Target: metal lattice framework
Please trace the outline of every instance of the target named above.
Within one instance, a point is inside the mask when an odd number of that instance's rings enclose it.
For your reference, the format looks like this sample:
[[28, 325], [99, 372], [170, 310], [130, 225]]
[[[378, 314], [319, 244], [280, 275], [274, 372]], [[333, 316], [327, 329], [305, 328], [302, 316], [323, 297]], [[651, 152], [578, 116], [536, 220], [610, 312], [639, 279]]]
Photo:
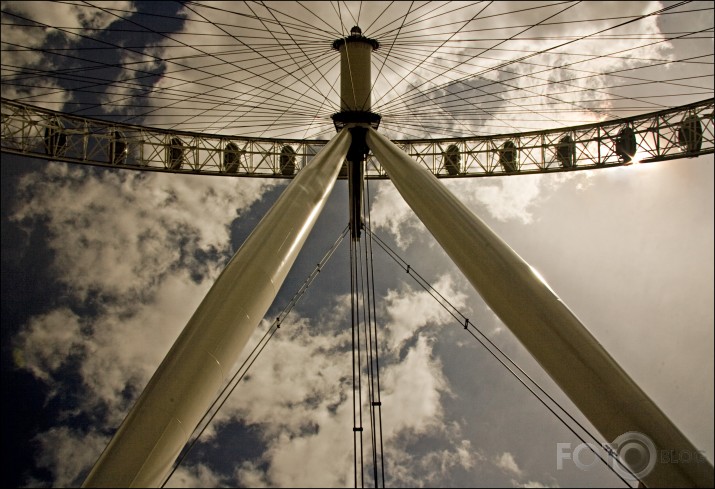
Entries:
[[[44, 159], [109, 167], [180, 173], [251, 177], [293, 178], [327, 142], [290, 139], [248, 138], [156, 129], [147, 127], [114, 123], [64, 114], [2, 98], [2, 151]], [[715, 99], [711, 99], [657, 112], [601, 123], [550, 130], [467, 138], [394, 141], [406, 152], [439, 177], [475, 177], [567, 171], [610, 167], [697, 156], [714, 152], [713, 118]], [[371, 154], [367, 161], [366, 178], [386, 180], [387, 174]], [[347, 178], [346, 171], [341, 171], [340, 178]]]

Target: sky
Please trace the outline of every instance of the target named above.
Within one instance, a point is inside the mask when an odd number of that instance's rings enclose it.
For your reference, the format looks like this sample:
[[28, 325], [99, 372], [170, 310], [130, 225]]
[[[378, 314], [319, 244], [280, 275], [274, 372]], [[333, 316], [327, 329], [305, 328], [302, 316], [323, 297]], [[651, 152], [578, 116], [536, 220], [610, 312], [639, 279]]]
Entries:
[[[69, 486], [79, 485], [219, 273], [289, 182], [277, 179], [233, 178], [132, 171], [65, 164], [2, 154], [2, 418], [3, 482], [10, 487]], [[713, 155], [591, 171], [485, 178], [440, 180], [541, 274], [607, 350], [708, 459], [713, 461], [713, 235]], [[571, 464], [557, 468], [557, 444], [581, 442], [383, 253], [375, 249], [375, 260], [386, 485], [422, 487], [504, 486], [509, 487], [624, 486], [611, 471], [599, 464], [586, 472]], [[350, 335], [350, 286], [347, 243], [341, 245], [167, 486], [336, 487], [353, 485]], [[464, 279], [387, 180], [369, 182], [371, 228], [577, 418], [582, 417]], [[348, 222], [346, 181], [339, 181], [266, 319], [276, 317]], [[68, 27], [107, 29], [117, 18], [104, 11], [68, 3], [39, 4], [2, 3], [3, 22], [18, 22], [6, 12]], [[11, 66], [55, 65], [38, 51], [7, 51], [8, 43], [37, 47], [80, 42], [49, 30], [3, 29], [3, 82]], [[82, 96], [60, 87], [69, 81], [47, 78], [42, 88], [3, 83], [3, 97], [22, 97], [52, 109], [76, 110]], [[424, 87], [416, 101], [455, 114], [436, 130], [447, 133], [473, 123], [452, 107], [462, 86], [443, 75]], [[167, 66], [145, 56], [147, 52], [167, 57], [156, 39], [138, 36], [145, 57], [124, 50], [118, 53], [157, 73], [149, 82], [158, 92], [174, 84]], [[124, 113], [117, 93], [143, 101], [128, 69], [114, 71], [112, 89], [97, 93], [105, 117]], [[581, 109], [563, 114], [562, 124], [601, 120], [625, 107], [623, 100], [608, 101], [605, 89], [591, 94], [605, 110], [585, 110], [587, 95], [574, 91]], [[499, 121], [509, 128], [554, 127], [552, 120], [523, 121], [524, 115], [504, 109]], [[112, 9], [179, 13], [182, 5], [112, 2]], [[404, 129], [400, 114], [384, 104], [386, 133], [413, 135], [427, 127]], [[675, 16], [649, 21], [643, 29], [654, 36], [682, 29]], [[394, 92], [406, 92], [430, 74], [400, 72], [398, 62], [386, 79], [406, 77]], [[621, 69], [639, 61], [602, 58], [588, 65], [594, 71]], [[566, 36], [597, 27], [597, 21], [549, 26]], [[678, 60], [682, 55], [676, 42], [660, 45], [649, 55]], [[223, 133], [240, 130], [215, 119], [190, 122]], [[168, 31], [188, 33], [190, 23], [167, 19], [161, 25]], [[598, 3], [577, 12], [584, 17], [608, 10], [609, 4]], [[170, 124], [169, 112], [157, 112], [146, 124]], [[198, 71], [188, 71], [185, 82], [198, 92]], [[536, 20], [494, 18], [497, 27]], [[646, 12], [663, 6], [644, 2], [628, 8]], [[553, 54], [533, 61], [552, 64], [563, 58]], [[669, 86], [645, 88], [672, 98]], [[504, 126], [483, 124], [483, 132], [504, 131]], [[559, 85], [546, 87], [540, 97], [554, 96]], [[612, 40], [614, 53], [632, 40]], [[389, 86], [376, 84], [375, 103]], [[581, 50], [601, 49], [595, 42], [578, 45]], [[315, 138], [331, 136], [315, 123]], [[609, 79], [582, 82], [608, 87]], [[712, 11], [700, 20], [712, 28]], [[539, 70], [536, 66], [516, 65], [515, 70]], [[704, 42], [712, 57], [712, 33]], [[503, 99], [491, 108], [514, 106]], [[552, 78], [567, 76], [562, 69], [549, 74]], [[489, 8], [508, 9], [507, 2]], [[465, 15], [457, 10], [444, 18]]]

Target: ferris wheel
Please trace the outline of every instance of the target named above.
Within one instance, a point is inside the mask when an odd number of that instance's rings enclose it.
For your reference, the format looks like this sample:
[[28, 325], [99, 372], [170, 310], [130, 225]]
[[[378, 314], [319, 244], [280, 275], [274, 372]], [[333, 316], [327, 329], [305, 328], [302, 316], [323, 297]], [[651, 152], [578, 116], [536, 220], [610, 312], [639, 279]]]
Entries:
[[[287, 181], [285, 190], [220, 274], [87, 477], [86, 486], [154, 486], [164, 484], [185, 448], [231, 380], [237, 360], [272, 304], [338, 180], [347, 180], [349, 225], [341, 236], [350, 241], [352, 347], [353, 485], [385, 485], [379, 370], [379, 321], [375, 313], [373, 250], [381, 247], [409, 273], [421, 278], [371, 227], [370, 182], [389, 180], [473, 287], [595, 429], [584, 428], [566, 412], [566, 418], [617, 452], [613, 469], [623, 482], [634, 481], [649, 486], [713, 486], [710, 462], [678, 464], [653, 456], [656, 449], [695, 454], [700, 452], [616, 362], [553, 291], [546, 281], [461, 201], [469, 179], [595, 171], [704, 156], [714, 153], [712, 7], [702, 2], [620, 4], [617, 12], [602, 2], [368, 2], [292, 3], [116, 2], [10, 3], [3, 5], [2, 152], [11, 155], [122, 170]], [[635, 442], [650, 455], [642, 466], [630, 464], [625, 453]], [[449, 306], [449, 300], [422, 279], [425, 289]], [[285, 316], [282, 312], [268, 330], [277, 333]], [[456, 311], [464, 330], [471, 331], [470, 320]], [[326, 264], [322, 259], [306, 288]], [[506, 357], [506, 367], [521, 370]]]

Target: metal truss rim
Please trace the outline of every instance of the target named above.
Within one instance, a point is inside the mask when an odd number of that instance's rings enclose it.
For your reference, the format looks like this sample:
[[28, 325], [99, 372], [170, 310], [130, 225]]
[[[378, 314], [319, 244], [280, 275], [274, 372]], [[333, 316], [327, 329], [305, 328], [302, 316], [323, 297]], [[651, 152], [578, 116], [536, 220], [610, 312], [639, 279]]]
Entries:
[[[501, 140], [545, 134], [564, 133], [593, 129], [599, 127], [625, 125], [639, 120], [657, 117], [672, 113], [683, 112], [711, 103], [715, 105], [715, 97], [711, 97], [696, 102], [652, 112], [587, 124], [522, 132], [516, 132], [488, 135], [481, 135], [441, 138], [393, 139], [396, 144], [418, 144], [459, 142], [470, 141]], [[121, 123], [116, 123], [98, 118], [84, 117], [69, 114], [28, 104], [3, 97], [0, 97], [1, 102], [29, 108], [34, 111], [71, 119], [81, 120], [100, 125], [107, 125], [120, 128], [149, 131], [156, 133], [181, 136], [211, 138], [231, 140], [247, 140], [277, 144], [325, 144], [329, 140], [317, 139], [276, 138], [257, 137], [162, 129], [144, 125]], [[715, 114], [710, 114], [711, 118]]]
[[[66, 114], [2, 98], [2, 152], [71, 163], [146, 171], [243, 177], [292, 178], [307, 165], [325, 144], [324, 140], [257, 138], [158, 129], [147, 126], [130, 125]], [[438, 178], [456, 178], [519, 175], [606, 168], [682, 158], [691, 158], [715, 151], [715, 131], [713, 116], [715, 99], [709, 99], [668, 109], [619, 119], [562, 128], [487, 136], [393, 141]], [[369, 179], [388, 179], [388, 175], [373, 155], [368, 154], [365, 177]], [[338, 178], [348, 178], [345, 163]]]

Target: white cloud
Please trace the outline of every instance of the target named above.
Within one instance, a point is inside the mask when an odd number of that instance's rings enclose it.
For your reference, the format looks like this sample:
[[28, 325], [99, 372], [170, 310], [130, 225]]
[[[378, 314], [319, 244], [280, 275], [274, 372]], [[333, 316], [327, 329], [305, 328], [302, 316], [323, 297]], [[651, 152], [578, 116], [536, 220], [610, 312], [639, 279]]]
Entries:
[[[178, 271], [167, 276], [150, 302], [128, 308], [124, 305], [108, 306], [102, 315], [92, 322], [93, 334], [82, 343], [86, 352], [80, 370], [86, 391], [88, 409], [97, 403], [103, 403], [108, 407], [107, 420], [110, 426], [117, 426], [135, 398], [147, 383], [203, 298], [217, 275], [215, 271], [199, 284], [195, 283], [186, 271]], [[129, 388], [130, 396], [124, 393]]]
[[130, 171], [104, 172], [94, 177], [87, 169], [61, 164], [49, 164], [43, 172], [25, 176], [20, 183], [21, 201], [13, 215], [15, 221], [30, 227], [40, 220], [46, 223], [50, 236], [49, 246], [58, 255], [53, 265], [60, 280], [71, 287], [73, 293], [82, 299], [95, 289], [113, 297], [136, 298], [139, 294], [148, 293], [179, 261], [200, 274], [205, 273], [205, 266], [195, 253], [202, 252], [227, 252], [230, 244], [228, 226], [237, 213], [254, 202], [270, 184], [265, 181], [253, 179], [239, 182], [234, 179], [213, 179], [206, 177], [138, 173]]
[[185, 271], [179, 271], [165, 279], [150, 302], [135, 304], [109, 304], [95, 319], [81, 318], [66, 308], [52, 310], [46, 314], [32, 318], [26, 327], [15, 339], [15, 358], [17, 366], [28, 370], [48, 384], [51, 396], [59, 393], [63, 382], [61, 369], [71, 359], [80, 360], [79, 373], [83, 382], [82, 409], [91, 410], [102, 404], [108, 409], [105, 415], [108, 426], [118, 426], [134, 398], [147, 382], [211, 285], [210, 278], [196, 284]]
[[235, 476], [236, 480], [246, 487], [259, 488], [268, 487], [272, 487], [267, 480], [265, 471], [252, 462], [244, 462], [235, 470]]
[[393, 185], [389, 182], [379, 182], [376, 189], [370, 211], [370, 223], [374, 230], [384, 229], [394, 235], [397, 245], [404, 250], [413, 240], [414, 235], [424, 230], [424, 227]]
[[[340, 402], [338, 387], [344, 382], [344, 378], [350, 373], [347, 349], [350, 339], [348, 332], [332, 335], [327, 335], [313, 330], [313, 326], [308, 319], [289, 317], [271, 341], [269, 346], [255, 364], [241, 388], [241, 394], [228, 405], [233, 409], [238, 410], [248, 423], [263, 423], [266, 418], [273, 420], [266, 427], [272, 435], [283, 429], [298, 431], [309, 421], [311, 411], [317, 406], [311, 404], [311, 400], [320, 400], [318, 406], [325, 407]], [[275, 399], [278, 392], [280, 399]]]
[[[119, 19], [111, 13], [96, 9], [89, 9], [82, 5], [50, 2], [35, 2], [11, 1], [3, 3], [3, 10], [7, 9], [21, 15], [51, 26], [56, 25], [58, 19], [62, 19], [62, 26], [70, 28], [86, 28], [103, 29]], [[133, 12], [137, 10], [131, 1], [109, 1], [101, 3], [104, 9], [119, 9]]]
[[83, 481], [78, 476], [90, 469], [109, 440], [105, 437], [93, 432], [84, 434], [65, 426], [57, 426], [36, 436], [36, 440], [40, 446], [40, 455], [36, 460], [37, 465], [50, 471], [53, 475], [53, 487], [76, 487]]
[[481, 181], [476, 183], [472, 182], [450, 182], [446, 185], [457, 195], [464, 198], [465, 203], [475, 202], [485, 207], [491, 216], [500, 221], [519, 220], [526, 224], [530, 223], [533, 219], [532, 208], [538, 204], [542, 191], [542, 181], [537, 174], [527, 177], [505, 177], [496, 182]]
[[[101, 99], [101, 109], [107, 113], [115, 113], [127, 115], [133, 115], [135, 111], [134, 105], [140, 106], [153, 101], [154, 97], [137, 99], [138, 95], [146, 94], [147, 88], [136, 83], [138, 77], [142, 77], [150, 73], [155, 73], [164, 68], [166, 63], [161, 60], [165, 57], [166, 49], [149, 45], [142, 48], [142, 53], [132, 50], [122, 50], [119, 63], [127, 68], [120, 70], [112, 84], [107, 86], [106, 92]], [[143, 108], [141, 110], [148, 110]]]
[[45, 315], [32, 318], [23, 331], [16, 337], [15, 341], [18, 346], [14, 351], [14, 358], [17, 366], [28, 369], [36, 377], [43, 380], [51, 386], [52, 374], [64, 364], [72, 353], [80, 353], [82, 347], [81, 318], [65, 307], [61, 307]]
[[[141, 53], [123, 53], [123, 61], [130, 64], [115, 77], [117, 82], [132, 81], [136, 76], [135, 69], [161, 72], [151, 91], [159, 97], [141, 97], [141, 103], [149, 107], [140, 109], [151, 114], [144, 121], [147, 125], [172, 127], [177, 121], [176, 114], [193, 114], [188, 124], [178, 127], [185, 130], [197, 130], [214, 134], [302, 138], [317, 121], [311, 114], [320, 112], [322, 129], [329, 129], [328, 133], [333, 133], [332, 124], [326, 124], [325, 115], [337, 111], [339, 96], [331, 84], [339, 74], [336, 65], [326, 77], [317, 72], [311, 57], [305, 58], [297, 51], [283, 57], [280, 64], [274, 62], [275, 50], [280, 50], [283, 44], [269, 36], [263, 36], [261, 48], [254, 48], [256, 31], [266, 29], [254, 12], [259, 12], [267, 18], [272, 16], [261, 5], [241, 4], [234, 2], [215, 2], [210, 5], [181, 5], [176, 16], [184, 19], [181, 28], [157, 44], [145, 47]], [[109, 88], [103, 98], [105, 104], [140, 95], [142, 90], [125, 86]], [[290, 124], [267, 130], [264, 126], [265, 118], [275, 116], [280, 126], [282, 117], [296, 123], [294, 128]], [[303, 10], [293, 3], [273, 7], [282, 11], [293, 12]], [[236, 44], [233, 50], [215, 40], [231, 39]], [[313, 8], [318, 12], [333, 9], [319, 4]], [[136, 19], [139, 24], [151, 27], [147, 19]], [[230, 27], [234, 18], [243, 28], [239, 29]], [[331, 65], [319, 60], [317, 64], [325, 70]], [[235, 13], [238, 17], [231, 16], [227, 26], [227, 11]], [[119, 109], [107, 106], [105, 111], [114, 112]], [[326, 136], [325, 130], [318, 138]]]
[[[521, 8], [518, 4], [494, 2], [481, 12], [483, 3], [453, 12], [449, 3], [403, 33], [439, 32], [439, 25], [451, 27], [442, 35], [452, 40], [467, 39], [471, 41], [440, 49], [441, 56], [459, 63], [456, 70], [444, 70], [442, 60], [431, 60], [416, 69], [410, 64], [391, 66], [385, 71], [390, 81], [378, 80], [374, 91], [381, 94], [394, 85], [392, 96], [381, 100], [387, 107], [376, 106], [375, 111], [383, 113], [383, 128], [391, 138], [419, 138], [450, 137], [452, 129], [461, 134], [497, 134], [580, 124], [602, 120], [611, 107], [633, 103], [627, 98], [613, 102], [614, 94], [607, 86], [630, 81], [624, 78], [591, 75], [631, 69], [649, 64], [641, 59], [673, 59], [672, 43], [666, 42], [639, 47], [665, 39], [654, 16], [637, 21], [638, 31], [648, 37], [647, 42], [632, 34], [633, 25], [604, 31], [604, 35], [613, 37], [605, 41], [598, 37], [551, 50], [565, 42], [616, 26], [618, 21], [592, 19], [604, 18], [603, 12], [615, 7], [621, 16], [637, 16], [663, 8], [659, 2], [612, 3], [592, 2], [575, 5], [553, 4], [544, 8]], [[420, 126], [417, 111], [440, 115], [439, 128]], [[501, 43], [474, 40], [478, 35], [490, 39], [496, 31], [509, 38]], [[401, 98], [418, 102], [419, 108], [410, 109], [400, 102]], [[496, 68], [504, 63], [530, 54], [523, 62]], [[645, 94], [641, 91], [632, 93], [634, 98]], [[544, 54], [531, 55], [541, 50], [550, 50]], [[625, 73], [638, 77], [641, 72]], [[465, 21], [474, 16], [474, 20], [465, 25]], [[475, 122], [475, 116], [487, 118]], [[389, 103], [392, 97], [399, 103]]]
[[[427, 291], [421, 290], [417, 291], [406, 288], [400, 291], [390, 289], [384, 298], [386, 316], [390, 321], [386, 324], [387, 338], [387, 347], [392, 351], [396, 351], [409, 339], [414, 337], [424, 327], [436, 328], [429, 332], [431, 337], [436, 333], [436, 329], [455, 320]], [[453, 277], [445, 274], [437, 278], [432, 285], [436, 291], [449, 300], [455, 308], [459, 309], [464, 307], [466, 295], [457, 288]]]
[[483, 217], [482, 208], [496, 221], [507, 222], [519, 222], [525, 224], [531, 224], [540, 206], [564, 185], [575, 185], [580, 190], [588, 190], [591, 172], [566, 172], [562, 173], [513, 176], [496, 179], [479, 178], [475, 180], [471, 179], [459, 179], [443, 180], [446, 187], [463, 203], [472, 209], [478, 216]]
[[[349, 332], [321, 334], [309, 320], [291, 317], [280, 329], [216, 419], [208, 437], [215, 436], [221, 425], [233, 419], [240, 419], [247, 424], [260, 426], [263, 440], [267, 447], [261, 458], [269, 466], [266, 471], [252, 463], [242, 463], [235, 471], [240, 484], [254, 486], [298, 486], [335, 487], [347, 484], [346, 477], [352, 466], [352, 410], [349, 397], [350, 373]], [[326, 469], [325, 460], [331, 460], [330, 467]], [[340, 325], [330, 325], [330, 329], [335, 329]]]
[[[535, 213], [544, 202], [563, 185], [573, 181], [579, 190], [589, 189], [592, 171], [559, 173], [544, 175], [527, 175], [504, 177], [497, 179], [445, 179], [439, 181], [477, 215], [483, 218], [485, 212], [495, 220], [503, 222], [519, 222], [525, 224], [532, 224]], [[371, 221], [374, 231], [384, 230], [393, 236], [398, 247], [404, 250], [426, 233], [426, 229], [390, 181], [378, 183], [370, 211]]]
[[177, 488], [220, 487], [224, 482], [221, 476], [217, 474], [204, 464], [197, 464], [199, 465], [188, 467], [184, 466], [180, 466], [172, 476], [164, 487]]
[[[47, 46], [49, 35], [59, 34], [61, 41], [55, 38], [53, 47], [67, 47], [74, 46], [80, 42], [82, 38], [58, 30], [45, 27], [32, 29], [20, 27], [12, 27], [12, 24], [22, 25], [28, 22], [9, 14], [13, 13], [50, 26], [57, 26], [57, 20], [61, 19], [61, 26], [72, 32], [79, 32], [74, 28], [85, 28], [104, 29], [117, 20], [116, 16], [98, 9], [90, 9], [83, 5], [57, 2], [38, 2], [12, 1], [2, 3], [2, 21], [7, 24], [1, 31], [2, 41], [18, 45], [2, 53], [2, 79], [17, 74], [17, 69], [39, 69], [45, 72], [60, 68], [56, 63], [47, 56], [32, 49], [41, 49]], [[66, 91], [51, 77], [45, 76], [38, 80], [29, 79], [29, 85], [36, 84], [36, 86], [20, 86], [10, 83], [2, 83], [2, 96], [10, 99], [29, 98], [29, 103], [55, 110], [60, 110], [63, 104], [70, 100], [70, 94]], [[116, 8], [132, 12], [136, 10], [132, 1], [109, 1], [102, 4], [105, 9]]]
[[495, 462], [497, 466], [501, 468], [518, 476], [522, 476], [522, 471], [519, 467], [515, 460], [513, 455], [509, 452], [504, 452], [499, 456], [497, 456]]
[[484, 456], [472, 446], [468, 440], [455, 440], [452, 447], [448, 449], [434, 450], [420, 456], [416, 456], [403, 450], [397, 450], [390, 453], [390, 459], [395, 463], [390, 465], [389, 481], [398, 487], [432, 487], [439, 486], [445, 480], [450, 480], [455, 471], [470, 471], [480, 462], [484, 460]]
[[[240, 484], [256, 486], [285, 486], [332, 487], [350, 485], [353, 481], [353, 439], [350, 336], [343, 314], [340, 324], [323, 323], [318, 326], [308, 319], [294, 319], [283, 325], [218, 417], [219, 424], [211, 428], [213, 437], [220, 426], [235, 418], [249, 424], [260, 426], [266, 449], [261, 458], [267, 469], [253, 463], [243, 463], [234, 470]], [[442, 366], [426, 336], [419, 335], [414, 345], [408, 348], [401, 360], [382, 355], [380, 366], [383, 436], [386, 460], [390, 461], [390, 472], [419, 474], [460, 466], [466, 469], [474, 465], [467, 441], [445, 427], [442, 395], [449, 395], [449, 388], [441, 371]], [[425, 436], [444, 438], [450, 447], [435, 455], [416, 459], [400, 446], [405, 437], [415, 440]], [[372, 466], [369, 457], [370, 428], [366, 373], [363, 371], [363, 421], [366, 465]], [[331, 308], [342, 310], [345, 301], [338, 300]], [[337, 317], [329, 311], [319, 314], [320, 318]], [[330, 460], [329, 468], [325, 466], [325, 460]]]
[[[110, 430], [118, 425], [213, 282], [230, 253], [229, 222], [259, 199], [270, 183], [258, 180], [213, 179], [107, 171], [97, 174], [91, 170], [60, 164], [48, 164], [43, 171], [22, 177], [13, 220], [29, 229], [41, 220], [48, 231], [47, 245], [54, 253], [53, 271], [57, 280], [66, 287], [69, 302], [96, 310], [92, 315], [80, 317], [67, 306], [61, 306], [31, 319], [14, 341], [15, 363], [49, 384], [51, 397], [63, 390], [63, 368], [69, 366], [77, 371], [83, 384], [78, 400], [80, 410], [96, 413], [98, 407], [106, 408], [99, 420]], [[61, 431], [52, 432], [51, 442], [40, 444], [40, 460], [50, 460], [60, 482], [78, 475], [77, 459], [52, 459], [49, 451], [55, 450], [56, 440], [67, 434], [69, 442], [79, 435], [64, 426]], [[93, 463], [105, 445], [92, 442], [85, 447]], [[209, 476], [199, 468], [197, 474], [182, 476], [184, 481], [203, 480]]]
[[[410, 348], [401, 362], [385, 370], [381, 377], [383, 384], [382, 394], [384, 426], [387, 439], [396, 438], [403, 430], [416, 434], [424, 434], [441, 426], [443, 413], [440, 396], [449, 392], [448, 384], [441, 371], [441, 362], [433, 356], [432, 347], [426, 336], [419, 336], [414, 347]], [[404, 415], [409, 411], [409, 416]]]
[[552, 485], [545, 484], [537, 481], [533, 481], [529, 480], [529, 481], [523, 483], [516, 481], [512, 480], [513, 487], [535, 488], [539, 488], [560, 487], [556, 482]]

